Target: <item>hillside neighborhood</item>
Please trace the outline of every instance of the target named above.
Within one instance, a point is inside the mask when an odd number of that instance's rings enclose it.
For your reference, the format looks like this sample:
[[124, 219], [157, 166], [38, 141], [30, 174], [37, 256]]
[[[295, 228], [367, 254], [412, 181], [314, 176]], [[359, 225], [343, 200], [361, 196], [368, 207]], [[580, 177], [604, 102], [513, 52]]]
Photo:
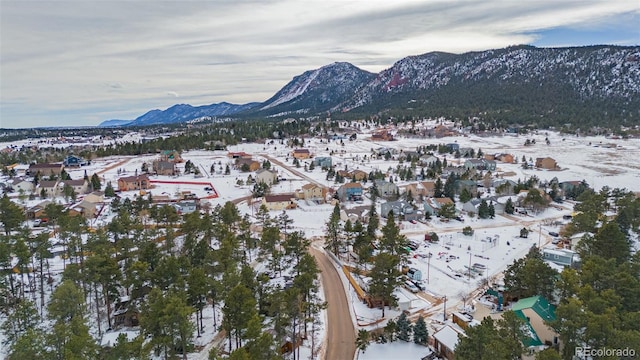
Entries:
[[[321, 124], [301, 122], [306, 131], [294, 136], [280, 136], [195, 149], [162, 148], [149, 153], [97, 156], [97, 150], [142, 143], [146, 135], [132, 132], [121, 138], [27, 139], [0, 144], [3, 155], [40, 151], [56, 161], [4, 164], [0, 185], [0, 222], [2, 226], [0, 311], [2, 357], [65, 351], [70, 336], [60, 329], [68, 322], [85, 358], [258, 359], [332, 359], [466, 359], [500, 350], [509, 354], [496, 358], [570, 359], [577, 347], [627, 348], [619, 358], [634, 358], [629, 349], [640, 352], [640, 335], [634, 320], [640, 310], [637, 300], [640, 289], [639, 194], [640, 140], [602, 136], [578, 136], [549, 130], [480, 132], [440, 118], [406, 122], [338, 121], [332, 132], [320, 132]], [[624, 273], [625, 287], [614, 280]], [[617, 324], [598, 327], [615, 319]]]

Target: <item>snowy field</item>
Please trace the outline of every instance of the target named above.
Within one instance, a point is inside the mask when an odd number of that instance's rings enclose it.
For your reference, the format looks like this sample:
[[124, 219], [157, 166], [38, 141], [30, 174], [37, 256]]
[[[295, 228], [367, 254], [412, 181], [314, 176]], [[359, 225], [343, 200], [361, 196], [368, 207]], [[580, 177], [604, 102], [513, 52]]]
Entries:
[[[640, 139], [611, 139], [603, 137], [578, 137], [550, 132], [541, 132], [525, 136], [480, 137], [472, 135], [430, 139], [400, 139], [390, 142], [376, 142], [369, 140], [367, 134], [360, 134], [356, 141], [334, 141], [305, 139], [305, 146], [316, 156], [332, 156], [337, 171], [342, 169], [386, 172], [399, 162], [372, 158], [372, 149], [383, 147], [415, 152], [416, 147], [432, 144], [457, 143], [462, 147], [480, 148], [485, 154], [512, 153], [518, 160], [518, 164], [498, 163], [497, 173], [512, 181], [523, 180], [535, 175], [543, 181], [549, 181], [555, 177], [560, 181], [584, 180], [597, 190], [604, 186], [623, 188], [640, 193]], [[403, 288], [396, 291], [400, 303], [407, 305], [411, 314], [424, 313], [428, 315], [442, 310], [439, 300], [446, 296], [452, 309], [461, 304], [460, 293], [471, 294], [483, 279], [493, 278], [516, 259], [524, 256], [531, 246], [543, 246], [551, 241], [548, 231], [558, 231], [558, 226], [540, 226], [544, 222], [561, 219], [562, 215], [571, 213], [571, 204], [565, 203], [558, 208], [550, 208], [534, 216], [499, 216], [485, 220], [465, 217], [465, 223], [455, 221], [443, 223], [436, 219], [424, 224], [400, 223], [403, 235], [421, 245], [410, 254], [410, 266], [422, 270], [425, 293], [414, 294]], [[190, 191], [213, 207], [251, 195], [252, 185], [238, 185], [239, 179], [244, 183], [250, 174], [236, 170], [226, 151], [198, 151], [183, 152], [182, 159], [192, 161], [204, 173], [200, 178], [193, 175], [169, 176], [151, 176], [151, 181], [172, 181], [181, 183], [156, 183], [148, 193], [176, 198], [181, 192]], [[245, 151], [261, 162], [269, 159], [283, 180], [271, 189], [271, 193], [291, 193], [312, 181], [337, 189], [341, 185], [325, 179], [327, 174], [317, 167], [311, 171], [304, 171], [305, 160], [298, 169], [294, 167], [289, 148], [279, 140], [269, 140], [262, 144], [244, 143], [229, 147], [228, 151]], [[157, 155], [114, 157], [94, 160], [90, 166], [68, 170], [74, 180], [99, 172], [103, 185], [109, 181], [117, 188], [117, 178], [141, 173], [142, 163], [151, 164]], [[298, 209], [287, 211], [295, 230], [303, 231], [307, 237], [316, 239], [324, 234], [325, 225], [333, 209], [332, 205], [310, 205], [300, 201]], [[340, 271], [348, 297], [352, 299], [353, 322], [358, 327], [369, 329], [384, 325], [386, 321], [400, 314], [399, 310], [386, 310], [382, 322], [380, 309], [369, 309], [361, 303]], [[373, 344], [358, 359], [373, 360], [394, 358], [403, 359], [419, 358], [429, 351], [423, 346], [397, 342], [383, 345]], [[519, 164], [523, 155], [526, 159], [549, 156], [556, 160], [561, 170], [523, 170]], [[196, 339], [196, 344], [205, 347], [215, 336], [214, 326], [208, 325], [202, 337]], [[253, 215], [259, 206], [258, 202], [249, 203], [245, 200], [237, 202], [240, 212]], [[437, 244], [424, 243], [424, 233], [437, 232], [441, 241]], [[201, 185], [192, 182], [209, 182], [218, 194], [214, 197]], [[110, 221], [112, 214], [106, 214], [91, 225], [99, 226]], [[461, 228], [468, 225], [476, 231], [473, 236], [462, 235]], [[532, 230], [527, 239], [518, 238], [521, 227]], [[51, 262], [53, 273], [62, 271], [61, 260]], [[212, 324], [212, 312], [210, 307], [204, 311], [206, 324]], [[451, 165], [464, 162], [447, 153], [447, 160]], [[140, 192], [131, 190], [120, 195], [133, 199]], [[199, 354], [189, 354], [190, 359], [206, 359], [204, 351]], [[474, 263], [485, 267], [482, 273], [472, 270]], [[232, 169], [230, 175], [223, 175], [223, 169], [228, 165]], [[40, 200], [25, 201], [26, 206], [36, 205]], [[115, 335], [110, 333], [101, 342], [109, 342]], [[523, 146], [527, 139], [536, 141], [535, 145]], [[400, 186], [411, 182], [396, 180], [396, 184]], [[305, 347], [303, 359], [308, 357], [309, 349]], [[346, 203], [349, 208], [364, 204]], [[281, 212], [273, 212], [271, 216], [277, 216]], [[178, 168], [184, 171], [184, 162]], [[136, 140], [133, 133], [129, 140]]]

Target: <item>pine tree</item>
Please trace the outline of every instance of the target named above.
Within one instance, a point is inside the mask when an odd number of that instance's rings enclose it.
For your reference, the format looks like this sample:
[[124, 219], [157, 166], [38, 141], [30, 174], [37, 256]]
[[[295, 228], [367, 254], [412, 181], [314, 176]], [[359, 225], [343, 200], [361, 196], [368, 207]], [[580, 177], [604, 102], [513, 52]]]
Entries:
[[407, 317], [405, 312], [402, 312], [396, 323], [397, 323], [397, 325], [398, 339], [404, 341], [408, 342], [410, 339], [412, 334], [413, 328], [412, 324], [408, 321]]
[[505, 210], [504, 208], [505, 213], [510, 214], [514, 214], [515, 210], [514, 204], [513, 203], [510, 197], [509, 197], [506, 202], [505, 205]]
[[424, 319], [421, 314], [417, 320], [413, 328], [413, 339], [416, 344], [426, 345], [428, 342], [428, 329]]
[[478, 210], [478, 217], [482, 219], [486, 219], [489, 218], [490, 214], [488, 213], [490, 212], [489, 207], [486, 201], [486, 200], [483, 199], [480, 204]]

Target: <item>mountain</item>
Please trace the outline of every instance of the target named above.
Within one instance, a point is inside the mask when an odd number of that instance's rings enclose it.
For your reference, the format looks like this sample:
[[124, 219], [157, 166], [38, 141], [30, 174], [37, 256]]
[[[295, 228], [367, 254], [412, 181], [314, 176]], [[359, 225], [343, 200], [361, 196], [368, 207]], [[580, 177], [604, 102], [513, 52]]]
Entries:
[[196, 107], [186, 104], [177, 104], [165, 110], [154, 109], [131, 121], [121, 120], [112, 120], [106, 121], [98, 125], [99, 127], [118, 126], [142, 126], [162, 124], [179, 123], [206, 116], [214, 117], [219, 116], [229, 116], [249, 109], [257, 105], [257, 103], [251, 103], [239, 105], [222, 102], [217, 104], [205, 105]]
[[113, 119], [115, 120], [108, 120], [104, 121], [97, 126], [100, 127], [118, 127], [125, 126], [133, 121], [129, 120], [117, 120]]
[[274, 114], [301, 113], [316, 114], [335, 107], [358, 91], [360, 87], [374, 79], [376, 74], [365, 71], [349, 63], [343, 62], [337, 62], [314, 70], [307, 71], [300, 75], [295, 77], [272, 97], [252, 110], [257, 114], [270, 115]]
[[537, 48], [530, 46], [517, 46], [503, 49], [455, 54], [436, 52], [403, 58], [381, 73], [333, 110], [346, 111], [356, 111], [368, 113], [385, 109], [403, 110], [407, 113], [441, 116], [483, 116], [499, 120], [503, 119], [536, 121], [540, 123], [563, 121], [587, 120], [598, 117], [602, 120], [614, 118], [622, 122], [629, 121], [636, 124], [640, 123], [640, 47], [598, 46], [563, 48]]
[[176, 105], [163, 111], [153, 110], [130, 122], [128, 126], [182, 122], [205, 116], [226, 116], [243, 117], [307, 115], [311, 116], [329, 112], [355, 117], [385, 112], [392, 116], [441, 116], [463, 119], [476, 117], [494, 121], [498, 124], [515, 123], [553, 126], [572, 123], [596, 126], [604, 124], [631, 125], [640, 124], [640, 47], [600, 46], [557, 48], [538, 48], [531, 46], [514, 46], [508, 48], [458, 54], [435, 52], [406, 57], [398, 61], [391, 67], [377, 74], [369, 73], [347, 62], [338, 62], [305, 72], [295, 77], [266, 102], [237, 105], [224, 103], [195, 107], [184, 104]]

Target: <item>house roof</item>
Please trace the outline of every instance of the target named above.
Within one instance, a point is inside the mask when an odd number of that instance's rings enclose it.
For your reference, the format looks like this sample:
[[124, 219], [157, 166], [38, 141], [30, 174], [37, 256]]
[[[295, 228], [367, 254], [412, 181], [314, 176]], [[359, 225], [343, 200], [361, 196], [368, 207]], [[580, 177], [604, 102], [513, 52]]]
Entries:
[[350, 182], [340, 186], [343, 188], [362, 188], [362, 185], [360, 183], [354, 182]]
[[28, 167], [31, 169], [39, 169], [54, 168], [58, 168], [62, 167], [62, 164], [56, 163], [58, 164], [45, 163], [42, 163], [38, 164], [32, 164]]
[[527, 298], [521, 299], [512, 306], [512, 310], [515, 312], [521, 311], [529, 308], [533, 310], [543, 319], [547, 321], [552, 321], [556, 319], [555, 310], [555, 306], [549, 303], [544, 297], [540, 296], [534, 296]]
[[295, 197], [294, 194], [278, 194], [274, 195], [265, 195], [264, 199], [265, 199], [266, 202], [285, 202], [291, 201], [291, 199]]
[[446, 325], [434, 334], [433, 337], [439, 342], [451, 350], [455, 350], [456, 347], [459, 340], [459, 332], [455, 330], [450, 326]]
[[293, 152], [295, 153], [304, 154], [308, 154], [311, 152], [307, 149], [294, 149]]
[[59, 181], [40, 181], [39, 184], [40, 187], [43, 188], [52, 188], [56, 186], [58, 182]]
[[441, 205], [449, 204], [453, 204], [453, 202], [450, 198], [446, 197], [442, 198], [433, 198], [433, 200], [437, 203]]
[[85, 181], [84, 179], [81, 179], [77, 180], [63, 180], [62, 183], [71, 186], [81, 186], [85, 185]]
[[318, 184], [308, 183], [310, 184], [306, 184], [302, 186], [302, 189], [312, 189], [320, 186], [316, 185]]
[[149, 181], [148, 175], [144, 174], [140, 174], [142, 175], [123, 177], [119, 178], [119, 181], [130, 182], [135, 182], [145, 180]]

